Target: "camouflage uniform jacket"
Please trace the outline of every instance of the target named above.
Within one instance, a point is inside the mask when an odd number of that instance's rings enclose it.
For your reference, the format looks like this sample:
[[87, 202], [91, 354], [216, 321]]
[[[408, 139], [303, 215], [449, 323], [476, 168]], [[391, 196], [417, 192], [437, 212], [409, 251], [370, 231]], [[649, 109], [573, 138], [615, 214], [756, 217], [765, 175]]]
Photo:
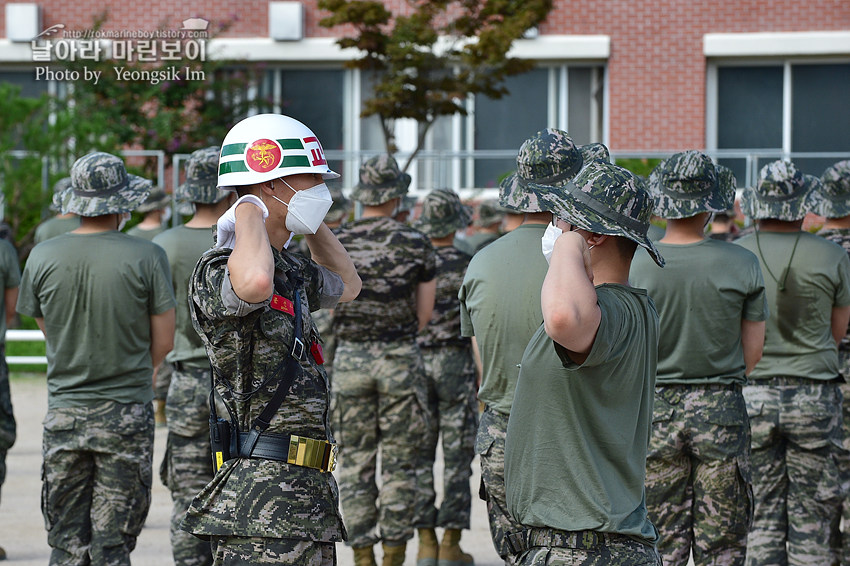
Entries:
[[421, 347], [438, 347], [446, 345], [465, 346], [470, 343], [470, 339], [460, 335], [460, 302], [458, 295], [471, 256], [453, 246], [436, 247], [437, 261], [436, 267], [437, 273], [436, 297], [433, 314], [430, 323], [418, 334], [417, 341]]
[[346, 224], [337, 236], [348, 252], [362, 281], [362, 288], [357, 300], [339, 305], [334, 311], [334, 328], [338, 339], [352, 341], [380, 341], [384, 342], [415, 339], [418, 329], [415, 294], [418, 284], [432, 280], [436, 272], [436, 255], [429, 238], [416, 230], [387, 217], [370, 217]]
[[[840, 246], [850, 255], [850, 229], [826, 229], [820, 231], [816, 234]], [[848, 331], [842, 339], [838, 347], [840, 360], [847, 360], [850, 356], [850, 327]], [[850, 376], [845, 375], [844, 378], [850, 380]]]
[[[190, 309], [194, 327], [202, 338], [216, 376], [216, 391], [230, 412], [219, 417], [237, 420], [240, 431], [245, 432], [274, 394], [279, 381], [273, 377], [281, 371], [290, 351], [294, 332], [294, 316], [272, 307], [270, 298], [260, 306], [241, 302], [230, 289], [226, 265], [231, 250], [216, 248], [206, 252], [200, 259], [190, 280]], [[211, 482], [193, 501], [181, 528], [197, 535], [283, 538], [335, 542], [346, 538], [338, 506], [338, 490], [333, 474], [274, 460], [239, 458], [226, 461]], [[265, 434], [290, 434], [334, 442], [328, 416], [329, 402], [329, 382], [324, 370], [308, 352], [295, 379]], [[343, 285], [339, 276], [311, 261], [289, 253], [274, 251], [276, 281], [281, 280], [285, 289], [276, 283], [275, 293], [292, 302], [295, 281], [302, 279], [301, 297], [304, 341], [307, 346], [319, 339], [309, 309], [332, 308], [342, 293]]]

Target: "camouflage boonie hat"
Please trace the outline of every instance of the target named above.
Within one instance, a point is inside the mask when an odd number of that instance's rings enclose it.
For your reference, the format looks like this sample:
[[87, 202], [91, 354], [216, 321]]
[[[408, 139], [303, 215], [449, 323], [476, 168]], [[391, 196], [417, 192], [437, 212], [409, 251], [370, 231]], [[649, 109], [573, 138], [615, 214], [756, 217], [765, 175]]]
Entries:
[[395, 214], [398, 214], [404, 212], [412, 213], [417, 203], [417, 198], [412, 195], [407, 194], [402, 196], [398, 207]]
[[583, 162], [582, 153], [566, 132], [548, 127], [522, 143], [516, 159], [517, 169], [500, 183], [500, 203], [503, 207], [520, 212], [534, 213], [543, 211], [537, 200], [535, 189], [539, 187], [559, 187], [570, 181], [581, 169]]
[[351, 199], [368, 206], [376, 206], [384, 203], [394, 198], [401, 197], [406, 194], [412, 178], [406, 173], [401, 172], [396, 161], [391, 155], [383, 154], [368, 159], [359, 169], [359, 182], [354, 188], [351, 194]]
[[457, 194], [449, 189], [437, 189], [428, 194], [423, 202], [421, 215], [412, 226], [430, 237], [439, 238], [453, 233], [468, 226], [472, 217], [472, 208], [463, 204]]
[[218, 178], [220, 146], [210, 146], [195, 151], [191, 153], [186, 163], [186, 180], [175, 192], [175, 200], [193, 203], [214, 204], [219, 202], [228, 196], [229, 191], [217, 189]]
[[730, 217], [734, 218], [737, 214], [735, 210], [734, 202], [737, 192], [737, 180], [733, 171], [729, 168], [719, 164], [715, 164], [715, 168], [719, 189], [722, 194], [727, 195], [729, 199], [728, 204], [728, 208], [724, 211], [718, 212], [715, 214], [725, 214]]
[[499, 205], [498, 201], [494, 199], [481, 201], [477, 208], [477, 217], [473, 223], [475, 226], [486, 227], [502, 221], [506, 212], [504, 208]]
[[761, 169], [756, 188], [747, 187], [741, 196], [741, 209], [744, 214], [755, 220], [766, 219], [774, 219], [786, 221], [793, 221], [802, 219], [811, 208], [814, 203], [810, 194], [813, 187], [812, 178], [807, 180], [791, 161], [785, 160], [777, 160], [766, 165]]
[[129, 178], [122, 160], [114, 155], [102, 152], [94, 152], [79, 158], [71, 168], [71, 185], [61, 195], [60, 202], [63, 213], [73, 213], [87, 217], [128, 212], [134, 211], [147, 196], [148, 190], [131, 187]]
[[561, 187], [551, 187], [536, 185], [533, 189], [542, 207], [577, 227], [594, 233], [625, 237], [645, 248], [659, 266], [664, 267], [664, 261], [648, 234], [653, 205], [653, 200], [641, 181], [628, 170], [602, 160], [593, 160], [585, 165], [573, 181]]
[[171, 201], [171, 196], [165, 192], [163, 188], [153, 185], [153, 181], [137, 176], [130, 174], [131, 189], [136, 190], [149, 190], [147, 198], [134, 211], [143, 214], [168, 207]]
[[351, 201], [347, 199], [339, 188], [333, 187], [335, 188], [329, 188], [333, 202], [324, 219], [326, 223], [328, 222], [335, 223], [344, 220], [350, 210]]
[[603, 144], [598, 142], [584, 145], [579, 147], [582, 156], [585, 163], [589, 162], [595, 159], [600, 159], [607, 162], [610, 162], [610, 155], [607, 147]]
[[836, 163], [825, 170], [821, 177], [821, 185], [815, 213], [826, 218], [840, 218], [850, 215], [850, 160], [845, 160]]
[[194, 205], [192, 202], [184, 201], [176, 201], [176, 211], [178, 215], [185, 216], [191, 216], [195, 214], [196, 210]]
[[698, 151], [690, 150], [674, 154], [666, 160], [660, 169], [654, 170], [648, 181], [647, 186], [655, 201], [655, 212], [658, 216], [668, 219], [689, 218], [704, 212], [725, 212], [734, 200], [734, 193], [724, 192], [718, 184], [715, 166], [708, 156]]
[[61, 195], [67, 188], [71, 186], [71, 177], [65, 177], [58, 180], [53, 186], [53, 191], [51, 203], [49, 206], [49, 210], [56, 212], [61, 211]]

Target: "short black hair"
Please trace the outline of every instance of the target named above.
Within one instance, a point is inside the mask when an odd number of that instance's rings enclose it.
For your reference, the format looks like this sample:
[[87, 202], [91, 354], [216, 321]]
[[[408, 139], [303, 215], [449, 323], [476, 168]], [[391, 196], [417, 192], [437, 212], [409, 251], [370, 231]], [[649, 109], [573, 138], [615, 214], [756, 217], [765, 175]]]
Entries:
[[615, 240], [617, 248], [622, 258], [630, 260], [632, 259], [637, 249], [638, 243], [628, 238], [619, 236], [613, 236]]

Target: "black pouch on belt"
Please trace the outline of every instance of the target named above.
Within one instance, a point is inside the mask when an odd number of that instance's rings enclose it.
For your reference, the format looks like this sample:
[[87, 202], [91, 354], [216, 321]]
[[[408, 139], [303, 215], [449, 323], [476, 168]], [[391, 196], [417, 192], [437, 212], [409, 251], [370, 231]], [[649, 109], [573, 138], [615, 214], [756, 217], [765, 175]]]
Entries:
[[211, 411], [209, 424], [210, 426], [210, 443], [212, 455], [213, 472], [217, 472], [224, 462], [236, 456], [237, 452], [235, 438], [231, 431], [230, 422], [217, 416], [215, 409], [213, 397], [214, 391], [210, 392], [210, 401]]

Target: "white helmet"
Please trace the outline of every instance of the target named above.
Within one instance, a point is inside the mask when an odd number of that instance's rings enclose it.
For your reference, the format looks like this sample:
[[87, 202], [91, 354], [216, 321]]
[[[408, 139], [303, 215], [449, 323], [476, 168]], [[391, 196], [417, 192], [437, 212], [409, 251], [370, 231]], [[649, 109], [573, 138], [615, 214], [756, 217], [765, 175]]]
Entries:
[[254, 184], [290, 175], [305, 173], [319, 173], [326, 179], [334, 179], [341, 176], [328, 167], [322, 146], [313, 132], [301, 122], [290, 117], [277, 114], [259, 114], [247, 118], [234, 125], [224, 138], [219, 159], [218, 187], [224, 189]]

